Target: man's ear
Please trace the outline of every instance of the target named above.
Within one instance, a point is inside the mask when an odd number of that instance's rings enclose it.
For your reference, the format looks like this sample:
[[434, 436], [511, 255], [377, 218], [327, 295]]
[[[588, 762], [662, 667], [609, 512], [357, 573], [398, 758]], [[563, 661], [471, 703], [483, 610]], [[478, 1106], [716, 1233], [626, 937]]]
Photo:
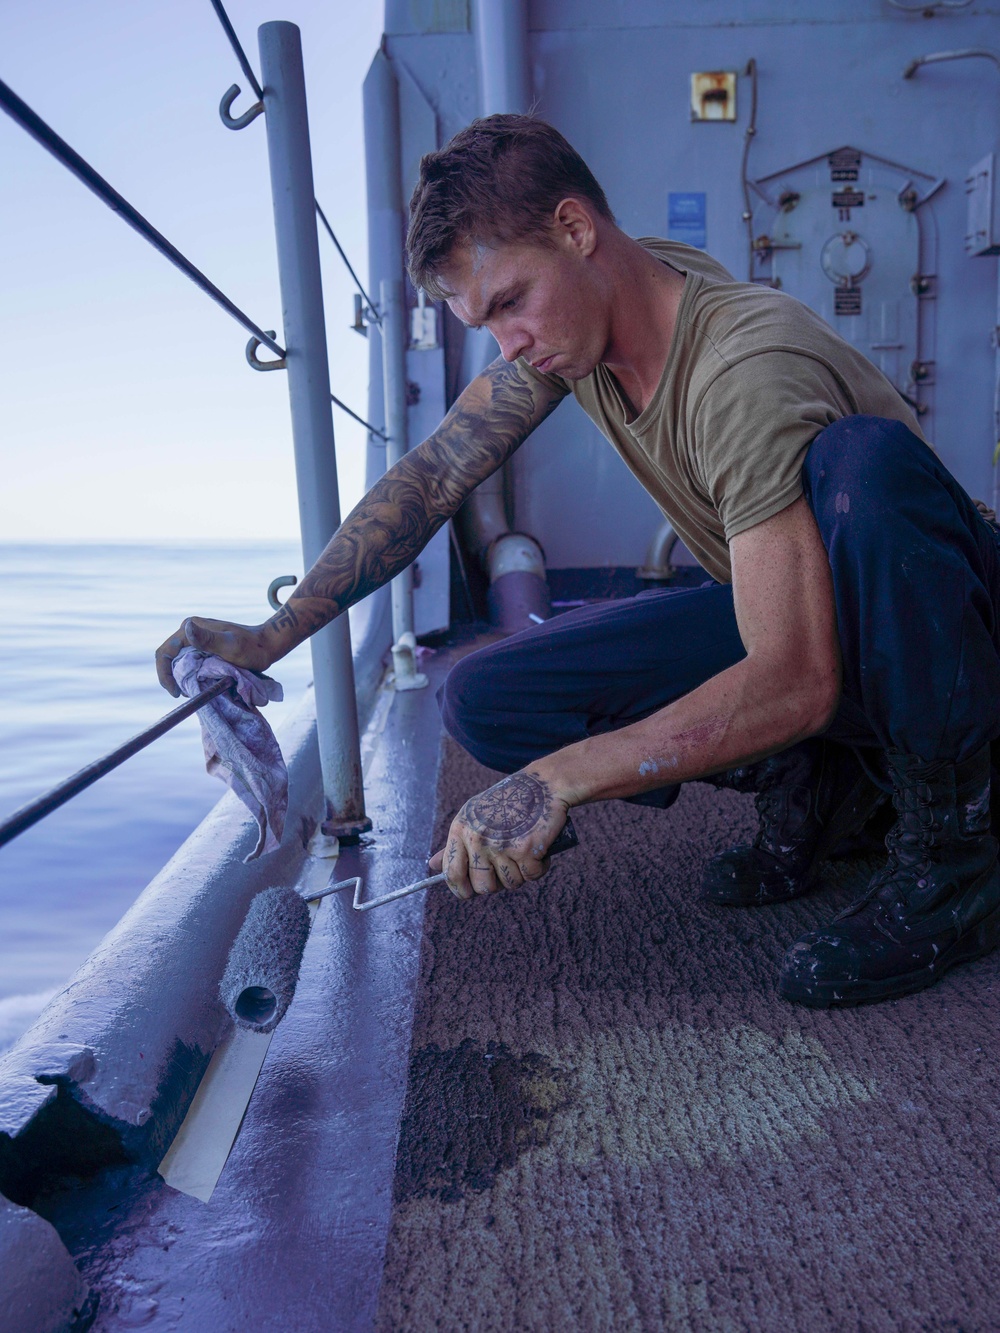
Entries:
[[588, 257], [597, 246], [597, 227], [593, 214], [584, 202], [570, 195], [560, 201], [553, 213], [553, 223], [558, 237], [581, 257]]

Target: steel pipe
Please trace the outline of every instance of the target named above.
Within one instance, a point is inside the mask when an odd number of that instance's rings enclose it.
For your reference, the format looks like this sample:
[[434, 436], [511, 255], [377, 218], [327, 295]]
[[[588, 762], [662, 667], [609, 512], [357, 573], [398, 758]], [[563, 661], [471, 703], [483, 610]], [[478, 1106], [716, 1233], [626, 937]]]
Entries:
[[[408, 449], [407, 425], [405, 356], [406, 349], [405, 302], [402, 282], [396, 279], [382, 279], [379, 291], [382, 331], [382, 356], [387, 438], [386, 456], [387, 470], [403, 459]], [[394, 641], [398, 641], [404, 633], [413, 632], [413, 566], [409, 566], [391, 581], [393, 632]]]
[[[369, 267], [369, 291], [378, 296], [382, 280], [402, 282], [404, 277], [403, 253], [405, 230], [401, 168], [398, 82], [390, 60], [382, 49], [374, 57], [363, 87], [364, 128], [365, 138]], [[386, 423], [383, 377], [382, 327], [369, 325], [369, 421]], [[369, 440], [365, 485], [370, 488], [387, 468], [386, 454]]]
[[[258, 30], [276, 236], [304, 564], [307, 569], [314, 564], [341, 523], [314, 190], [300, 32], [294, 23], [278, 21], [264, 24]], [[344, 614], [311, 637], [319, 746], [327, 808], [324, 830], [345, 839], [372, 827], [365, 815], [349, 619]]]
[[116, 768], [231, 687], [234, 682], [228, 678], [223, 678], [162, 717], [159, 721], [130, 739], [110, 753], [88, 765], [49, 791], [23, 806], [0, 824], [0, 846], [4, 845]]
[[657, 530], [650, 543], [644, 564], [636, 572], [638, 578], [645, 580], [667, 581], [672, 577], [675, 571], [671, 558], [678, 537], [669, 521], [664, 521]]
[[[391, 468], [403, 458], [408, 450], [406, 386], [407, 313], [403, 282], [399, 279], [383, 279], [380, 284], [381, 337], [387, 438], [386, 453], [387, 468]], [[416, 671], [413, 596], [413, 568], [410, 564], [391, 581], [394, 682], [396, 689], [420, 689], [428, 683], [427, 677]]]
[[474, 0], [473, 19], [480, 79], [480, 114], [486, 116], [497, 113], [523, 113], [528, 111], [531, 98], [527, 56], [527, 0]]

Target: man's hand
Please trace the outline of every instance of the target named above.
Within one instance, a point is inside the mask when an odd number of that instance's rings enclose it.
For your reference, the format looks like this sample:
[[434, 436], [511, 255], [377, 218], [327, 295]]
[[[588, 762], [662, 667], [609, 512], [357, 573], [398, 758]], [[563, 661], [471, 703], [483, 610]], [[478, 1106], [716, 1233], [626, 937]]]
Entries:
[[529, 769], [507, 777], [467, 802], [453, 820], [445, 847], [430, 858], [431, 873], [445, 872], [450, 890], [461, 899], [490, 894], [504, 888], [514, 888], [542, 877], [548, 869], [547, 852], [565, 825], [569, 807], [567, 801], [553, 791], [549, 783]]
[[168, 638], [157, 651], [155, 656], [157, 675], [161, 685], [174, 697], [181, 695], [172, 673], [172, 661], [188, 646], [217, 655], [231, 664], [263, 672], [282, 654], [274, 651], [273, 634], [269, 633], [269, 622], [255, 628], [201, 617], [190, 617], [185, 620], [176, 633]]

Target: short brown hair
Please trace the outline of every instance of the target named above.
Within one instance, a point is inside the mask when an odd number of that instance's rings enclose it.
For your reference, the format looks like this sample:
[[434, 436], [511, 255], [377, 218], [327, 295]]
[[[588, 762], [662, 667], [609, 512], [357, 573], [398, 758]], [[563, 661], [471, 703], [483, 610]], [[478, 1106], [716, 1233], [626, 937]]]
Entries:
[[418, 182], [410, 199], [407, 250], [408, 271], [414, 286], [423, 288], [436, 300], [449, 296], [436, 277], [458, 243], [492, 244], [519, 241], [534, 236], [545, 244], [555, 207], [567, 195], [585, 199], [607, 220], [614, 221], [603, 190], [581, 157], [554, 127], [529, 115], [499, 114], [475, 120], [451, 139], [443, 149], [422, 157]]

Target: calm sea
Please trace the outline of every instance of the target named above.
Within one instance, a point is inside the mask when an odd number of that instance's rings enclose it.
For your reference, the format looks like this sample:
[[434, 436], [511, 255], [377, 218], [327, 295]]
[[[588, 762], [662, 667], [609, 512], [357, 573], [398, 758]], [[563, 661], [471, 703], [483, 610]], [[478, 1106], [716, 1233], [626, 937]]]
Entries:
[[[0, 818], [150, 724], [175, 704], [156, 683], [152, 653], [187, 613], [203, 614], [257, 624], [269, 614], [265, 589], [275, 575], [302, 572], [298, 545], [290, 542], [246, 545], [0, 545]], [[0, 851], [0, 1050], [29, 1025], [55, 988], [64, 983], [226, 789], [204, 773], [198, 720], [193, 717]], [[266, 707], [273, 727], [295, 706], [312, 675], [308, 644], [276, 665], [271, 674], [283, 684], [287, 702]]]

